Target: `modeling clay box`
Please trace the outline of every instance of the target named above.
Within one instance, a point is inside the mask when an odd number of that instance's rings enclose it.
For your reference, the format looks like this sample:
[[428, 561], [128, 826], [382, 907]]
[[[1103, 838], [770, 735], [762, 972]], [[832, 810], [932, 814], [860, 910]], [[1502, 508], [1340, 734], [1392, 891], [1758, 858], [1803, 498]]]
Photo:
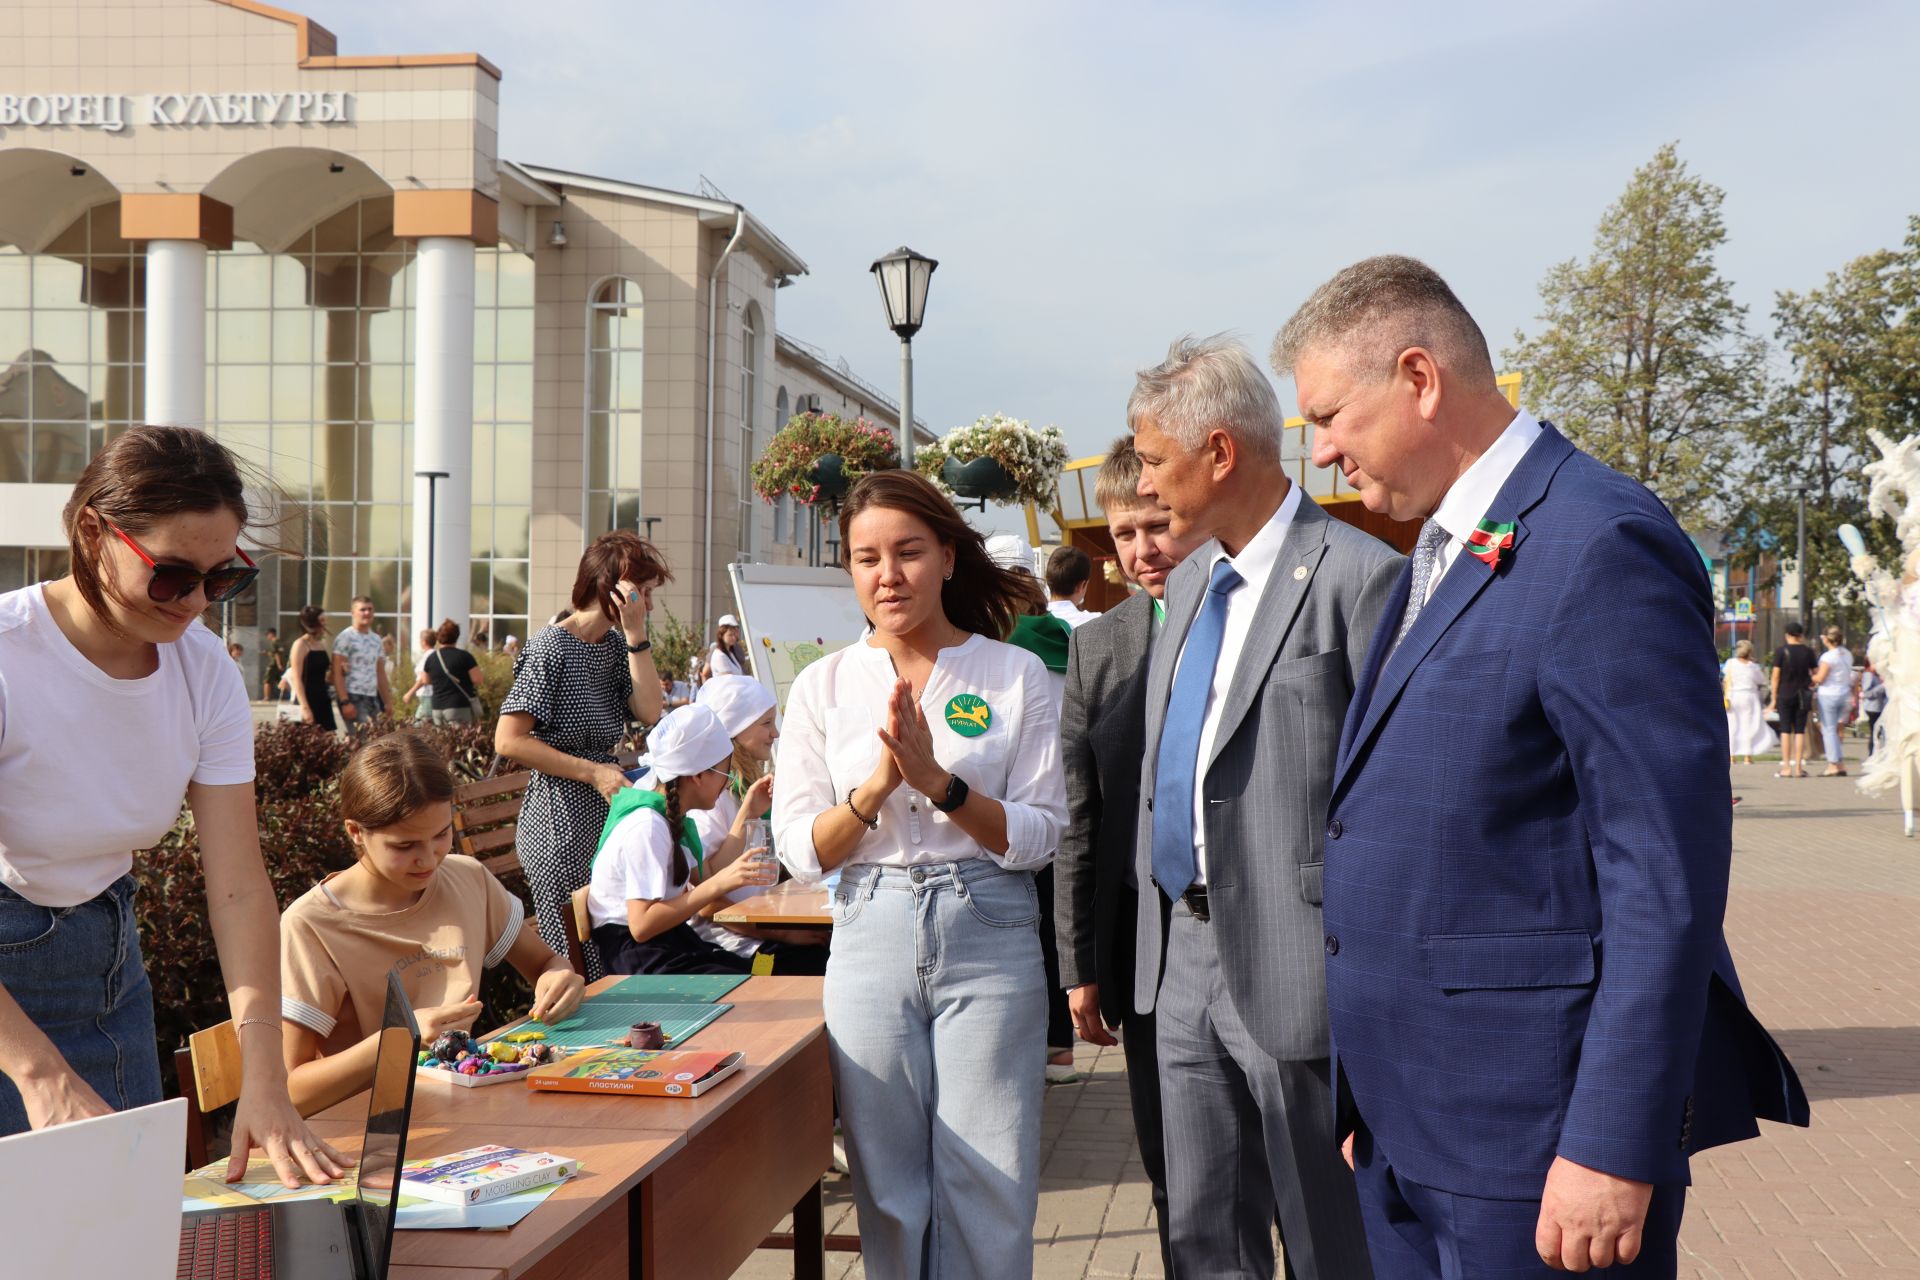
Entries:
[[744, 1061], [744, 1052], [652, 1050], [606, 1048], [578, 1053], [563, 1062], [536, 1068], [526, 1073], [529, 1088], [539, 1090], [694, 1098], [738, 1070]]

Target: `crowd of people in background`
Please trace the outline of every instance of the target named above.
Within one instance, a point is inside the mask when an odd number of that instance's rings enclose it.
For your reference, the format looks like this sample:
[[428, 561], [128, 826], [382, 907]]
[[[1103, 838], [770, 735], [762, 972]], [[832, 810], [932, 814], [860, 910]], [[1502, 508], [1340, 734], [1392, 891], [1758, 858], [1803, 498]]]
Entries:
[[1806, 642], [1804, 626], [1795, 621], [1784, 628], [1785, 639], [1765, 666], [1755, 660], [1752, 640], [1738, 640], [1722, 669], [1722, 688], [1727, 713], [1730, 760], [1751, 765], [1756, 756], [1781, 753], [1776, 777], [1807, 778], [1807, 759], [1813, 727], [1817, 726], [1825, 762], [1821, 777], [1846, 777], [1846, 731], [1853, 729], [1866, 739], [1865, 752], [1874, 750], [1874, 727], [1887, 702], [1886, 683], [1871, 661], [1856, 657], [1839, 626], [1828, 626], [1821, 634], [1822, 648], [1818, 653]]

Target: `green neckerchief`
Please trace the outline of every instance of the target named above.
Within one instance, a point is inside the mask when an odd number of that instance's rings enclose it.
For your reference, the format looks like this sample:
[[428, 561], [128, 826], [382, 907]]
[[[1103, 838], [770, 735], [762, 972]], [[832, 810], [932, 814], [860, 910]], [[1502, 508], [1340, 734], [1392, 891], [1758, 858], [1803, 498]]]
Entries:
[[1049, 672], [1064, 673], [1067, 668], [1068, 644], [1072, 629], [1056, 615], [1018, 616], [1006, 642], [1039, 656]]
[[1150, 597], [1156, 623], [1164, 623], [1166, 616], [1166, 611], [1162, 599]]
[[[626, 817], [641, 808], [650, 809], [666, 818], [666, 798], [664, 794], [651, 788], [628, 787], [621, 790], [609, 803], [609, 814], [603, 826], [596, 849], [595, 861], [604, 849], [617, 825]], [[703, 845], [691, 816], [683, 815], [683, 840], [693, 857], [696, 871], [703, 869]]]

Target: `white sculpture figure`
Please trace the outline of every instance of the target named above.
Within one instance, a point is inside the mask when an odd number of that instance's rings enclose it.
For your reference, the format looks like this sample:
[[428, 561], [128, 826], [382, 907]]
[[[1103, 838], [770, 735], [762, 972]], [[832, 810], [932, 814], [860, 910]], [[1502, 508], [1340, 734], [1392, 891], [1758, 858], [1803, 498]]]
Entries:
[[1878, 432], [1868, 433], [1883, 457], [1863, 469], [1870, 483], [1868, 502], [1870, 514], [1894, 519], [1902, 553], [1898, 577], [1867, 552], [1858, 532], [1847, 526], [1840, 533], [1851, 554], [1850, 567], [1863, 584], [1874, 619], [1867, 654], [1887, 685], [1888, 702], [1880, 723], [1884, 735], [1881, 746], [1863, 764], [1859, 787], [1880, 794], [1897, 785], [1901, 794], [1906, 836], [1915, 836], [1916, 804], [1920, 802], [1920, 436], [1909, 437], [1896, 445]]

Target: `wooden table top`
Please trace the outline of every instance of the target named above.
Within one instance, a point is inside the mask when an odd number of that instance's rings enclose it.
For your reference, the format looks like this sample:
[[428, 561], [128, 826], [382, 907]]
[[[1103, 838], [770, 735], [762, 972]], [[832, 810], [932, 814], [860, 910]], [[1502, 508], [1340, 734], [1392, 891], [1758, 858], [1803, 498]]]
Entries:
[[[515, 1276], [523, 1274], [658, 1168], [687, 1143], [684, 1133], [622, 1131], [600, 1134], [569, 1130], [559, 1142], [551, 1129], [529, 1126], [422, 1124], [417, 1117], [409, 1126], [406, 1151], [408, 1160], [451, 1153], [490, 1143], [557, 1152], [580, 1160], [580, 1171], [507, 1233], [470, 1230], [402, 1230], [395, 1233], [391, 1264], [397, 1273], [403, 1268], [468, 1269], [477, 1274]], [[350, 1158], [357, 1158], [365, 1124], [316, 1118], [310, 1127]], [[447, 1280], [444, 1270], [434, 1270], [432, 1280]]]
[[717, 922], [780, 926], [803, 926], [831, 928], [832, 922], [829, 906], [830, 891], [817, 884], [802, 885], [796, 881], [786, 881], [760, 894], [728, 905], [713, 917]]
[[[735, 1075], [699, 1098], [683, 1099], [535, 1091], [520, 1083], [469, 1089], [417, 1079], [409, 1133], [427, 1126], [461, 1125], [497, 1130], [508, 1128], [659, 1132], [689, 1135], [696, 1133], [758, 1079], [825, 1034], [822, 1007], [823, 978], [799, 976], [755, 976], [724, 997], [734, 1008], [687, 1040], [685, 1047], [746, 1052], [746, 1061]], [[364, 1092], [320, 1113], [316, 1119], [349, 1123], [356, 1134], [364, 1129], [368, 1101]], [[574, 1154], [561, 1139], [550, 1137], [532, 1147]], [[590, 995], [609, 988], [621, 980], [613, 976], [589, 986]], [[508, 1139], [481, 1136], [467, 1146]]]

